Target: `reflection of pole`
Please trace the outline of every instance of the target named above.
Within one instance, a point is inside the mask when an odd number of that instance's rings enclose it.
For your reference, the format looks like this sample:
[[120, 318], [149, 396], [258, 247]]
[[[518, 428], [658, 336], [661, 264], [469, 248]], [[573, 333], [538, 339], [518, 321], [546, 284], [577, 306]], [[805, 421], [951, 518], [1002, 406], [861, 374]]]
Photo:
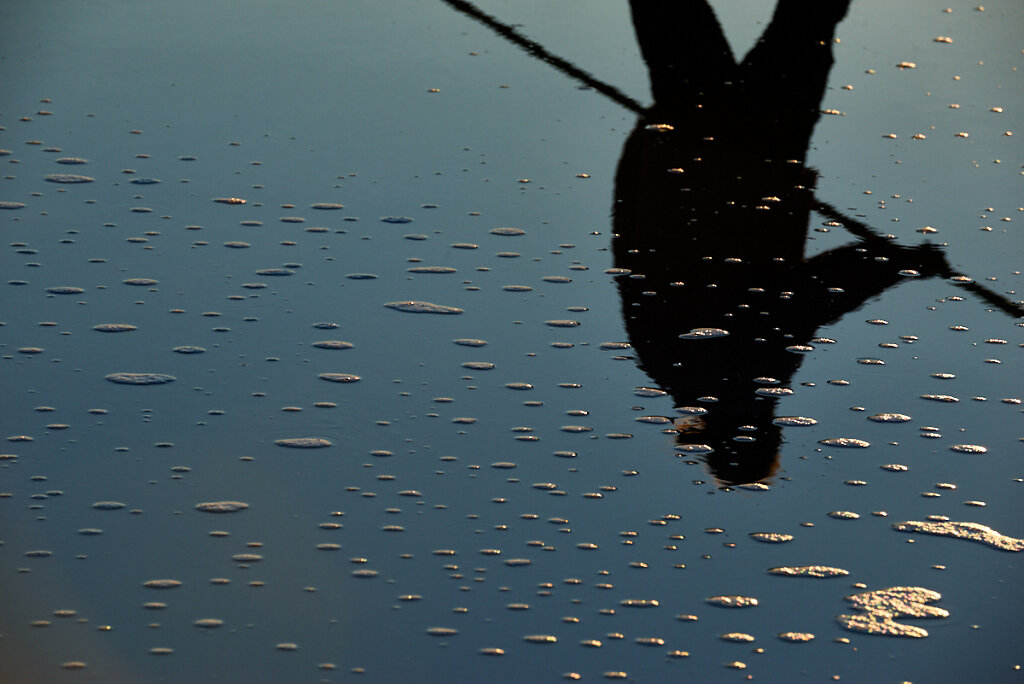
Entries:
[[[600, 80], [566, 60], [550, 52], [538, 43], [520, 34], [512, 25], [506, 24], [487, 14], [466, 0], [441, 0], [454, 9], [485, 25], [501, 37], [522, 48], [527, 54], [550, 65], [559, 71], [594, 89], [622, 107], [642, 116], [648, 114], [650, 110], [616, 88]], [[889, 242], [890, 238], [881, 235], [868, 225], [846, 215], [832, 204], [816, 199], [812, 207], [829, 218], [839, 222], [854, 236], [871, 243]], [[1024, 305], [1010, 300], [979, 283], [969, 279], [964, 281], [952, 280], [953, 284], [978, 296], [993, 306], [1014, 317], [1024, 317]], [[939, 252], [943, 265], [934, 275], [946, 278], [958, 276], [945, 260], [945, 256]]]
[[618, 104], [638, 114], [646, 113], [647, 108], [609, 84], [603, 82], [564, 59], [551, 53], [538, 43], [519, 34], [513, 26], [502, 23], [482, 11], [470, 2], [463, 0], [441, 0], [454, 9], [471, 17], [490, 28], [502, 37], [519, 46], [532, 56], [545, 62], [562, 72], [603, 94]]
[[[1019, 317], [1024, 317], [1024, 307], [1018, 302], [1014, 302], [975, 281], [955, 272], [946, 260], [944, 255], [939, 248], [933, 247], [935, 251], [942, 260], [941, 268], [933, 275], [948, 279], [953, 278], [968, 278], [964, 280], [950, 280], [949, 282], [978, 296], [993, 306], [1012, 316]], [[892, 238], [878, 234], [871, 226], [851, 218], [844, 214], [832, 204], [816, 199], [812, 207], [825, 216], [842, 224], [847, 231], [867, 242], [890, 242]]]

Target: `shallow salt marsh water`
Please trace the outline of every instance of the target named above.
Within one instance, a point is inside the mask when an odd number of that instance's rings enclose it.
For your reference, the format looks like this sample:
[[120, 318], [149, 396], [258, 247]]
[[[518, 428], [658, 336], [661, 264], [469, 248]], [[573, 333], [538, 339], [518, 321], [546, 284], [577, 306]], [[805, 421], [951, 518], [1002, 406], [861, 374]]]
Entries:
[[782, 14], [739, 73], [722, 44], [741, 62], [773, 16], [761, 3], [713, 3], [723, 34], [698, 5], [651, 15], [623, 3], [399, 2], [182, 4], [8, 2], [0, 10], [0, 229], [3, 233], [0, 357], [4, 390], [0, 468], [0, 673], [5, 681], [549, 681], [557, 679], [844, 681], [1019, 681], [1021, 490], [1021, 127], [1024, 12], [1013, 2], [963, 6], [865, 1], [793, 20]]

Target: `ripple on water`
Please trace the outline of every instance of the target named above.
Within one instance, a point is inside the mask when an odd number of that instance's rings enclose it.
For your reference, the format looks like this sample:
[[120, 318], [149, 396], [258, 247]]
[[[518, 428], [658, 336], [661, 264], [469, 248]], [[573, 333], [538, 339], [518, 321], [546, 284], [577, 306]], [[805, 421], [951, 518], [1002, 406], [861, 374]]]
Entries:
[[157, 280], [149, 278], [129, 278], [122, 281], [126, 285], [143, 287], [146, 286], [151, 286], [156, 284], [159, 282]]
[[105, 377], [108, 381], [119, 384], [140, 385], [151, 385], [166, 384], [174, 381], [176, 378], [172, 375], [152, 373], [134, 373], [120, 372], [106, 375]]
[[246, 503], [237, 501], [224, 500], [224, 501], [203, 502], [195, 505], [195, 509], [199, 511], [211, 513], [228, 513], [240, 511], [248, 508], [250, 506]]
[[84, 292], [84, 288], [69, 286], [56, 286], [46, 288], [46, 292], [53, 294], [67, 295], [76, 294], [80, 294]]
[[410, 300], [385, 303], [386, 307], [399, 311], [411, 313], [424, 313], [454, 315], [463, 313], [462, 309], [455, 307], [431, 303], [432, 302]]
[[182, 582], [178, 580], [170, 579], [154, 579], [143, 582], [143, 586], [147, 588], [158, 589], [172, 589], [181, 586]]
[[946, 521], [938, 522], [906, 521], [892, 524], [894, 530], [911, 533], [920, 533], [964, 539], [984, 544], [996, 549], [1013, 552], [1024, 551], [1024, 540], [1004, 535], [989, 527], [978, 523]]
[[498, 227], [490, 230], [490, 234], [505, 236], [519, 236], [523, 235], [527, 232], [519, 228], [509, 227]]
[[313, 437], [301, 437], [299, 438], [284, 438], [276, 440], [275, 444], [283, 447], [305, 449], [324, 448], [333, 445], [329, 440], [323, 438]]

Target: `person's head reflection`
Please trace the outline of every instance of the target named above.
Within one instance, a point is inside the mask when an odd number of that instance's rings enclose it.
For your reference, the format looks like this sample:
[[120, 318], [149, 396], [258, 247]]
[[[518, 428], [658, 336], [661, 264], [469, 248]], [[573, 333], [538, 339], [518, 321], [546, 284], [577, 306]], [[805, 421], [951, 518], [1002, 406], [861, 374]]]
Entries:
[[[810, 3], [781, 0], [765, 33], [741, 64], [735, 62], [711, 9], [703, 2], [658, 3], [635, 0], [631, 3], [637, 37], [650, 74], [654, 102], [625, 145], [616, 178], [613, 248], [616, 266], [630, 272], [617, 278], [625, 323], [641, 368], [673, 397], [682, 414], [676, 421], [679, 451], [711, 452], [703, 456], [720, 485], [763, 481], [775, 472], [781, 439], [772, 392], [785, 391], [801, 361], [800, 347], [809, 343], [819, 329], [897, 282], [904, 268], [934, 273], [945, 266], [940, 254], [928, 248], [901, 248], [881, 240], [862, 242], [805, 260], [804, 249], [814, 198], [815, 172], [803, 163], [827, 83], [835, 28], [847, 11], [848, 1]], [[718, 329], [729, 334], [687, 334], [701, 328]]]

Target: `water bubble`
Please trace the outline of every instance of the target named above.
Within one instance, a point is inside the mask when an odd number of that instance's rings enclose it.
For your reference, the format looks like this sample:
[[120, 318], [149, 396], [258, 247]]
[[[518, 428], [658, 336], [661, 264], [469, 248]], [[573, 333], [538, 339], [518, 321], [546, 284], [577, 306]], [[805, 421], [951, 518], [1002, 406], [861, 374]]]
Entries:
[[814, 418], [799, 416], [779, 416], [772, 420], [773, 424], [781, 426], [810, 426], [815, 425], [819, 422]]
[[706, 598], [706, 602], [713, 605], [730, 608], [746, 608], [758, 606], [758, 598], [736, 595], [720, 595]]
[[749, 536], [754, 539], [761, 542], [774, 544], [785, 543], [793, 540], [795, 536], [787, 534], [779, 533], [760, 532], [758, 533], [751, 533]]
[[731, 642], [742, 643], [749, 643], [755, 641], [755, 637], [749, 634], [738, 632], [732, 632], [730, 633], [725, 633], [720, 635], [720, 639]]
[[759, 396], [772, 397], [780, 397], [793, 395], [795, 391], [790, 388], [782, 387], [760, 387], [755, 389], [754, 393]]
[[100, 501], [92, 504], [92, 508], [99, 510], [116, 510], [125, 508], [127, 504], [115, 501]]
[[891, 587], [891, 588], [862, 593], [846, 597], [862, 613], [855, 615], [840, 615], [835, 619], [847, 630], [879, 635], [915, 638], [923, 638], [928, 636], [928, 632], [921, 628], [896, 622], [895, 618], [903, 617], [926, 618], [948, 618], [949, 612], [926, 604], [939, 600], [942, 596], [937, 592], [919, 587]]
[[431, 627], [426, 630], [427, 635], [442, 637], [448, 637], [458, 635], [458, 630], [453, 628], [441, 627]]
[[676, 444], [673, 448], [677, 451], [687, 453], [706, 454], [711, 453], [715, 450], [711, 446], [704, 444]]
[[435, 266], [427, 266], [423, 267], [414, 267], [407, 269], [407, 272], [421, 274], [442, 274], [455, 273], [456, 269], [451, 267]]
[[809, 566], [785, 566], [769, 568], [768, 571], [770, 574], [783, 576], [798, 577], [828, 578], [845, 576], [849, 575], [849, 571], [840, 568], [818, 565], [811, 565]]
[[315, 437], [303, 437], [301, 438], [284, 438], [276, 440], [274, 443], [282, 447], [308, 449], [321, 448], [329, 447], [333, 444], [327, 439]]
[[815, 637], [813, 634], [804, 632], [783, 632], [776, 635], [780, 640], [795, 643], [804, 643], [812, 641]]
[[459, 308], [432, 303], [424, 301], [407, 300], [388, 303], [384, 305], [389, 308], [404, 312], [415, 313], [445, 314], [449, 315], [462, 314], [463, 310]]
[[326, 372], [318, 375], [319, 378], [330, 382], [341, 383], [353, 383], [361, 380], [360, 376], [352, 374], [344, 373]]
[[105, 324], [100, 324], [93, 326], [93, 330], [112, 333], [136, 330], [136, 326], [124, 323], [109, 323]]
[[893, 423], [903, 423], [912, 420], [910, 416], [898, 413], [881, 413], [868, 416], [868, 420], [876, 422]]
[[191, 345], [181, 345], [173, 348], [172, 351], [176, 353], [189, 355], [196, 354], [204, 353], [206, 350], [202, 347]]
[[51, 174], [44, 176], [44, 180], [55, 183], [64, 184], [78, 184], [94, 182], [94, 178], [82, 175], [72, 174]]
[[1001, 550], [1015, 552], [1024, 551], [1024, 540], [1004, 535], [989, 527], [978, 523], [969, 522], [933, 521], [906, 521], [892, 524], [893, 529], [903, 532], [920, 533], [964, 539], [977, 542]]
[[211, 513], [228, 513], [235, 512], [247, 509], [250, 506], [246, 503], [237, 501], [224, 500], [224, 501], [205, 502], [196, 504], [194, 508], [199, 511]]
[[321, 341], [313, 342], [312, 346], [321, 349], [337, 350], [344, 349], [350, 349], [354, 347], [353, 343], [337, 340], [325, 340]]
[[958, 453], [979, 454], [987, 453], [988, 449], [985, 447], [980, 445], [962, 444], [956, 444], [949, 447], [950, 450]]
[[623, 607], [644, 608], [650, 608], [657, 607], [660, 605], [658, 600], [654, 599], [625, 599], [619, 602]]
[[864, 440], [853, 438], [841, 437], [839, 438], [831, 438], [819, 440], [819, 443], [827, 446], [843, 448], [866, 448], [870, 446], [870, 443]]
[[120, 372], [106, 375], [105, 377], [108, 381], [119, 384], [142, 385], [149, 385], [166, 384], [174, 381], [176, 378], [172, 375], [152, 373], [136, 373]]
[[679, 335], [680, 339], [694, 340], [718, 338], [728, 336], [730, 333], [726, 330], [718, 328], [693, 328], [690, 332]]

